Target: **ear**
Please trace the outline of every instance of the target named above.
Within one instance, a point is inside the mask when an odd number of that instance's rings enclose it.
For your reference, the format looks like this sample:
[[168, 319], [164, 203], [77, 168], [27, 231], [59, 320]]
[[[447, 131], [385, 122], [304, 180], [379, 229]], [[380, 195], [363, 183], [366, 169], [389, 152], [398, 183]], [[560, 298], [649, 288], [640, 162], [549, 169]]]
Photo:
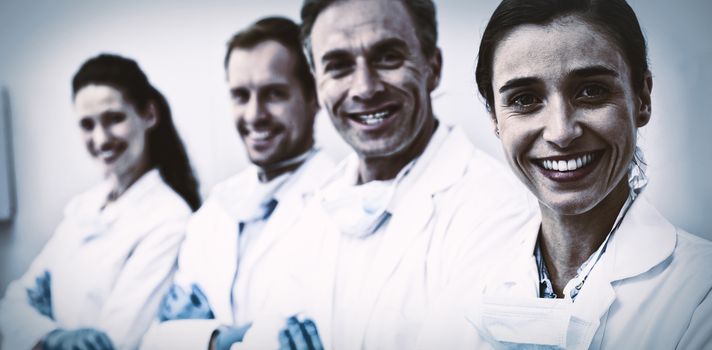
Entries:
[[157, 108], [155, 103], [151, 101], [146, 109], [146, 111], [142, 116], [146, 124], [147, 128], [147, 130], [153, 129], [158, 123], [159, 116], [158, 112], [158, 108]]
[[430, 58], [428, 63], [430, 67], [430, 74], [428, 78], [427, 84], [428, 91], [431, 92], [435, 90], [439, 85], [441, 77], [442, 65], [442, 54], [440, 48], [436, 48], [435, 52]]
[[652, 107], [651, 99], [651, 95], [653, 84], [653, 80], [650, 71], [646, 71], [643, 76], [643, 84], [638, 93], [639, 105], [638, 114], [636, 120], [636, 126], [641, 127], [645, 126], [649, 121], [651, 117]]
[[500, 134], [499, 129], [498, 122], [496, 118], [496, 116], [494, 112], [490, 112], [490, 118], [493, 125], [493, 130], [495, 134], [498, 139], [500, 138]]

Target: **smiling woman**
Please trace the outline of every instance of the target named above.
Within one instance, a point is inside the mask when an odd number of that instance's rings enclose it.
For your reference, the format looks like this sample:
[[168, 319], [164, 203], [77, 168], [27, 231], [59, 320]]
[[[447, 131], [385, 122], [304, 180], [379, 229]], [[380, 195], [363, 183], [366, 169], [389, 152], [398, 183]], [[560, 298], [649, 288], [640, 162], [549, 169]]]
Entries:
[[181, 142], [173, 126], [167, 103], [161, 94], [152, 86], [134, 61], [114, 55], [100, 55], [85, 62], [75, 76], [73, 82], [75, 108], [83, 139], [90, 154], [105, 169], [106, 181], [73, 199], [66, 208], [64, 220], [24, 276], [12, 283], [0, 305], [0, 329], [3, 335], [3, 348], [12, 349], [65, 349], [80, 348], [103, 349], [134, 349], [156, 314], [160, 298], [168, 287], [174, 270], [179, 244], [183, 239], [184, 225], [191, 213], [200, 204], [195, 180]]
[[541, 215], [522, 228], [513, 245], [493, 258], [491, 274], [452, 307], [448, 320], [460, 318], [465, 326], [454, 328], [453, 348], [506, 348], [515, 347], [585, 349], [695, 349], [711, 347], [712, 321], [712, 271], [712, 244], [671, 225], [644, 197], [645, 179], [642, 157], [637, 147], [637, 133], [651, 118], [652, 77], [647, 64], [646, 45], [636, 15], [624, 0], [504, 0], [492, 15], [481, 42], [476, 75], [479, 91], [485, 100], [510, 168], [538, 199]]

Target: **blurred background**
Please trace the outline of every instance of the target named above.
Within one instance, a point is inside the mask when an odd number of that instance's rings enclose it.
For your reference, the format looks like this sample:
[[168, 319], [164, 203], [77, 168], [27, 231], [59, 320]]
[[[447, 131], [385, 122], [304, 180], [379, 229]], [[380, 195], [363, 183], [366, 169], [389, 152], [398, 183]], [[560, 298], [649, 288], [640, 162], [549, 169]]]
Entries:
[[[298, 19], [301, 2], [297, 0], [155, 0], [150, 2], [134, 0], [114, 1], [78, 0], [0, 0], [0, 84], [6, 88], [9, 104], [8, 136], [0, 136], [0, 152], [10, 151], [10, 157], [0, 157], [0, 166], [15, 179], [10, 193], [16, 198], [16, 210], [11, 221], [0, 222], [0, 295], [4, 294], [7, 284], [22, 274], [61, 221], [64, 206], [71, 197], [101, 181], [101, 173], [85, 151], [73, 113], [70, 86], [71, 78], [82, 62], [101, 52], [117, 53], [136, 59], [152, 82], [169, 100], [176, 125], [186, 145], [204, 194], [217, 182], [243, 169], [247, 161], [232, 121], [223, 67], [225, 43], [234, 32], [263, 16], [278, 14]], [[645, 151], [650, 179], [647, 194], [662, 213], [675, 224], [698, 235], [712, 239], [712, 184], [709, 179], [712, 168], [712, 124], [707, 105], [712, 99], [712, 21], [712, 3], [707, 0], [632, 0], [649, 43], [649, 53], [654, 80], [652, 120], [642, 131], [639, 143]], [[445, 122], [462, 125], [476, 145], [501, 160], [502, 152], [482, 103], [475, 93], [474, 69], [479, 39], [489, 16], [498, 4], [496, 0], [458, 1], [437, 1], [441, 46], [444, 56], [443, 81], [433, 95], [436, 115]], [[337, 159], [349, 151], [333, 129], [326, 115], [320, 114], [317, 120], [317, 142]]]

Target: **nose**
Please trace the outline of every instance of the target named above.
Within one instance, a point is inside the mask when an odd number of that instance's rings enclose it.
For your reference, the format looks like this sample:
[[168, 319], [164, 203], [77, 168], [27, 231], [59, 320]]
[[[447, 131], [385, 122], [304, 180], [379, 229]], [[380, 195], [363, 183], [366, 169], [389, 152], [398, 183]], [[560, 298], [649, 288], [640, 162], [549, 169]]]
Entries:
[[267, 115], [264, 104], [255, 97], [249, 99], [244, 108], [243, 113], [243, 121], [247, 124], [253, 125], [258, 124], [263, 121], [267, 119]]
[[575, 113], [568, 104], [561, 99], [551, 101], [548, 107], [546, 122], [543, 133], [543, 138], [549, 143], [554, 145], [558, 148], [566, 148], [570, 146], [572, 142], [582, 135], [583, 131]]
[[110, 142], [109, 142], [111, 138], [109, 133], [106, 127], [101, 125], [98, 125], [93, 128], [91, 135], [91, 140], [95, 149], [101, 151], [108, 150], [110, 147]]
[[384, 86], [379, 76], [365, 62], [358, 62], [356, 66], [350, 90], [352, 96], [355, 100], [364, 101], [368, 100], [380, 93], [384, 91]]

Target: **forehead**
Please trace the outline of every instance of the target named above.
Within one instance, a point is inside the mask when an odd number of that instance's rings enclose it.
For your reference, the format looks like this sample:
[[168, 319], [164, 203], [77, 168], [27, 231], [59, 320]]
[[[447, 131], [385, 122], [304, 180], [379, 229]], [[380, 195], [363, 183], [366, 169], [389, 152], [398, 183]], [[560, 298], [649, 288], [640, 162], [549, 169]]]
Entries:
[[556, 78], [561, 77], [574, 70], [594, 66], [603, 66], [618, 72], [621, 77], [628, 77], [628, 66], [624, 59], [621, 51], [613, 40], [596, 26], [576, 17], [564, 17], [544, 26], [528, 24], [517, 27], [504, 37], [495, 50], [493, 58], [493, 85], [495, 89], [509, 79], [520, 77]]
[[80, 89], [75, 96], [75, 108], [80, 114], [85, 115], [99, 113], [109, 108], [119, 108], [126, 104], [125, 103], [122, 93], [116, 88], [106, 85], [102, 85], [90, 84]]
[[322, 11], [317, 17], [311, 32], [312, 50], [317, 59], [321, 53], [333, 50], [345, 50], [361, 48], [365, 48], [383, 39], [394, 38], [400, 39], [415, 49], [419, 49], [419, 44], [412, 19], [402, 1], [386, 0], [348, 0], [346, 1], [337, 1]]
[[231, 53], [227, 68], [228, 82], [231, 87], [243, 86], [248, 87], [256, 87], [267, 84], [273, 84], [277, 83], [290, 84], [295, 83], [296, 79], [294, 76], [294, 67], [296, 60], [294, 56], [286, 47], [274, 40], [269, 40], [260, 43], [253, 47], [249, 48], [235, 48]]

